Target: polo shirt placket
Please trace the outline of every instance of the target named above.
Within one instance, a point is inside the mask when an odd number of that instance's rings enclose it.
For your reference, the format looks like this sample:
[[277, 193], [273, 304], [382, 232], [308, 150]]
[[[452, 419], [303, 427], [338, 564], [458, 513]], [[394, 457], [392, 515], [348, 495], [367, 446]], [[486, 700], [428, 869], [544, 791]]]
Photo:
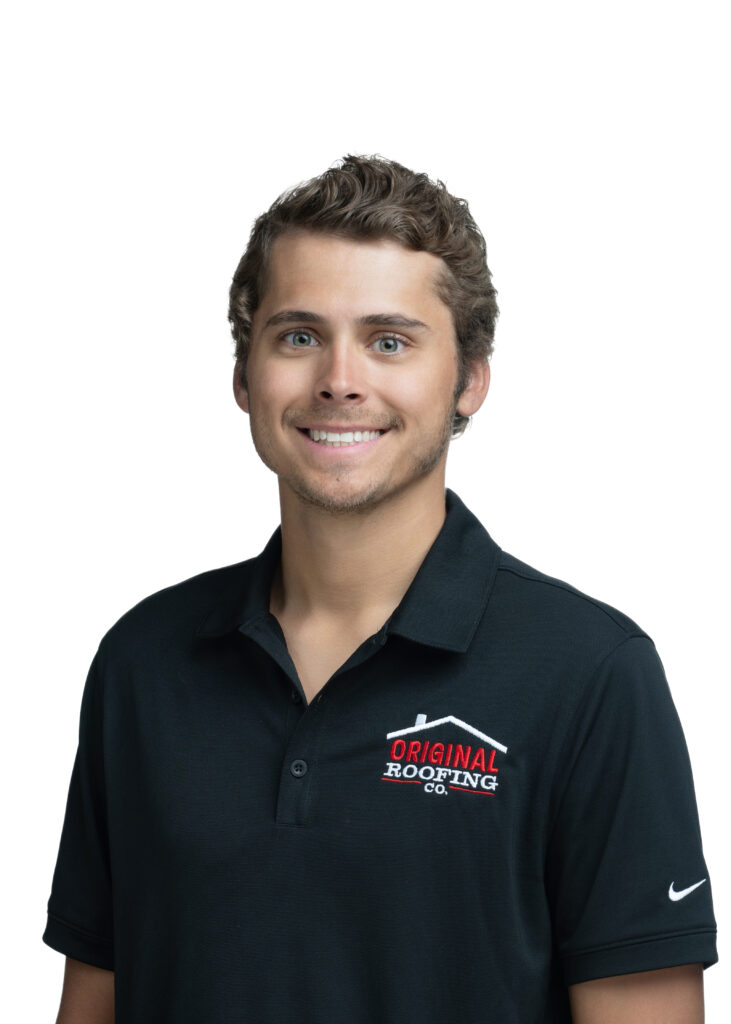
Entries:
[[323, 703], [326, 699], [325, 688], [334, 684], [336, 679], [354, 669], [378, 650], [385, 641], [384, 631], [373, 637], [368, 638], [332, 676], [311, 703], [307, 703], [302, 685], [287, 649], [285, 640], [277, 620], [267, 612], [238, 625], [238, 631], [258, 644], [279, 667], [291, 686], [291, 701], [294, 706], [287, 717], [292, 721], [287, 730], [288, 739], [283, 753], [275, 820], [278, 825], [306, 826], [308, 819], [310, 786], [318, 765], [323, 724]]

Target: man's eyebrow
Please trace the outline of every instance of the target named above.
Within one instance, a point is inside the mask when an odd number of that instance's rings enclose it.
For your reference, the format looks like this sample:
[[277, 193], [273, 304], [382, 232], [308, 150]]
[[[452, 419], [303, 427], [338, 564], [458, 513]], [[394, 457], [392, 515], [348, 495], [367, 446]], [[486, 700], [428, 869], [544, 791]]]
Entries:
[[324, 323], [326, 318], [313, 312], [298, 310], [283, 310], [271, 316], [266, 322], [264, 326], [266, 328], [277, 325], [295, 323]]
[[358, 324], [362, 326], [384, 326], [410, 328], [422, 328], [428, 330], [429, 328], [427, 324], [417, 319], [411, 318], [399, 313], [381, 313], [377, 314], [369, 314], [358, 319]]
[[[359, 326], [372, 326], [399, 327], [407, 329], [429, 329], [427, 324], [417, 319], [409, 317], [399, 313], [375, 313], [360, 317], [356, 322]], [[282, 310], [272, 315], [264, 324], [264, 328], [285, 324], [302, 323], [322, 324], [326, 322], [326, 318], [319, 314], [310, 311], [300, 310]]]

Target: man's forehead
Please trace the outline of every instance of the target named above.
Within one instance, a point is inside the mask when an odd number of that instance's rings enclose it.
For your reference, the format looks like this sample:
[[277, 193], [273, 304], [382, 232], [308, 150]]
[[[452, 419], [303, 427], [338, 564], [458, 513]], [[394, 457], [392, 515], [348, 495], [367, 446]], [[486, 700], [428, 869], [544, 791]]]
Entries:
[[327, 309], [346, 311], [362, 323], [383, 322], [384, 315], [401, 316], [405, 319], [424, 322], [428, 317], [419, 314], [429, 310], [432, 317], [446, 310], [438, 294], [437, 287], [445, 265], [441, 259], [429, 253], [412, 250], [393, 240], [356, 240], [297, 231], [288, 233], [276, 239], [270, 252], [259, 311], [266, 321], [279, 312], [298, 309], [327, 315]]

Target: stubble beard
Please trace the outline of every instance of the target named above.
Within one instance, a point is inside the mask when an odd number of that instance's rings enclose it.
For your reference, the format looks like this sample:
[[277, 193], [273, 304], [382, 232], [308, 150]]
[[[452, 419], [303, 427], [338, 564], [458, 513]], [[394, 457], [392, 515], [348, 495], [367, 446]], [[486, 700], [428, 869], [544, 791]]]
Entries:
[[[428, 446], [417, 453], [401, 482], [394, 487], [391, 477], [372, 481], [369, 485], [354, 492], [347, 493], [347, 469], [340, 475], [335, 476], [335, 483], [345, 482], [344, 493], [316, 486], [302, 474], [295, 471], [288, 474], [283, 473], [273, 453], [273, 448], [266, 428], [259, 430], [255, 415], [250, 416], [250, 425], [254, 446], [263, 463], [278, 476], [280, 483], [291, 490], [304, 505], [335, 516], [365, 515], [386, 500], [393, 498], [408, 486], [429, 475], [441, 461], [448, 449], [459, 395], [455, 392], [450, 411], [444, 419], [436, 436], [430, 439]], [[400, 429], [397, 425], [390, 429]]]

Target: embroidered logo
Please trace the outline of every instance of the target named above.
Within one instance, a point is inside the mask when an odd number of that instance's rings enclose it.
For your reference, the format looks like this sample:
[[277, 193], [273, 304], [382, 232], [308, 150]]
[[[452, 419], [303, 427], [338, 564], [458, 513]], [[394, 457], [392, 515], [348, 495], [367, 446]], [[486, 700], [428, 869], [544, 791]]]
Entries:
[[708, 879], [703, 879], [685, 889], [678, 891], [674, 890], [674, 880], [670, 885], [668, 892], [668, 896], [671, 901], [680, 901], [704, 883]]
[[[418, 714], [414, 725], [386, 734], [389, 745], [382, 781], [422, 785], [425, 793], [447, 796], [452, 792], [491, 796], [497, 795], [499, 770], [498, 754], [506, 754], [508, 748], [462, 720], [451, 715], [428, 722], [425, 714]], [[469, 734], [462, 742], [444, 742], [458, 734], [450, 726]]]

